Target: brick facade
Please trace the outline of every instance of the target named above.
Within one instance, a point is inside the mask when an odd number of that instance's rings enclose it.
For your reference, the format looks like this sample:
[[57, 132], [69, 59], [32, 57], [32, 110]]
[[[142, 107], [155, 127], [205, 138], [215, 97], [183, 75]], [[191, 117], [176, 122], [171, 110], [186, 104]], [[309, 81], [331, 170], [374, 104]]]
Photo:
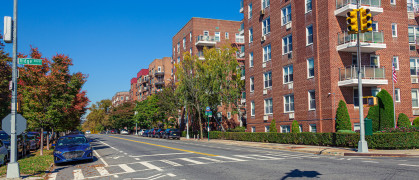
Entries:
[[115, 94], [112, 98], [112, 106], [115, 107], [120, 105], [126, 102], [132, 101], [130, 97], [130, 92], [119, 92]]

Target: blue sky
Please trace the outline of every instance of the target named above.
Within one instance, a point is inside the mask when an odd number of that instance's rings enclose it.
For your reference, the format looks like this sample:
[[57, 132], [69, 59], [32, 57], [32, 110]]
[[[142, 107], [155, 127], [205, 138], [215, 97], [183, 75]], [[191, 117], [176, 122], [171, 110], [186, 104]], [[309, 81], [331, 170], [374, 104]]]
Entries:
[[[105, 99], [111, 99], [116, 92], [130, 90], [130, 80], [140, 69], [145, 68], [156, 58], [171, 56], [171, 38], [193, 17], [200, 17], [233, 20], [241, 20], [243, 15], [239, 13], [240, 0], [213, 0], [209, 1], [183, 0], [172, 1], [166, 0], [154, 1], [134, 0], [19, 0], [18, 15], [18, 51], [25, 54], [29, 54], [30, 46], [38, 47], [45, 57], [50, 58], [58, 53], [67, 55], [73, 59], [74, 66], [70, 68], [72, 72], [81, 72], [90, 76], [83, 89], [88, 91], [88, 96], [93, 103]], [[1, 0], [0, 11], [1, 22], [4, 16], [13, 16], [13, 0]], [[12, 53], [12, 44], [6, 44], [6, 52]], [[3, 23], [0, 24], [1, 31], [3, 31]]]

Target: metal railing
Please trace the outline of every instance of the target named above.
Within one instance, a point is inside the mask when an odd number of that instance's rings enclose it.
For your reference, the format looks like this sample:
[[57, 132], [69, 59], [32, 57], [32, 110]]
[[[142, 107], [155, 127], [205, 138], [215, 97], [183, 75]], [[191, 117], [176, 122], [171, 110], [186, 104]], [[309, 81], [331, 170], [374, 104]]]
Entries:
[[[360, 42], [363, 43], [384, 43], [383, 31], [370, 31], [372, 32], [360, 33]], [[338, 33], [338, 45], [340, 45], [352, 42], [357, 42], [357, 34], [348, 34], [348, 32], [346, 31], [342, 33]]]
[[215, 36], [211, 36], [199, 35], [198, 37], [197, 35], [196, 42], [203, 41], [210, 41], [217, 42], [215, 40]]
[[[377, 7], [381, 7], [381, 0], [360, 0], [361, 7], [362, 6], [366, 6]], [[342, 8], [343, 7], [349, 4], [357, 5], [355, 4], [357, 4], [357, 0], [336, 0], [336, 9]]]
[[[361, 66], [361, 69], [362, 79], [385, 79], [385, 67], [367, 66]], [[358, 77], [357, 66], [349, 66], [345, 68], [339, 68], [339, 81], [342, 81], [354, 79], [358, 79]]]

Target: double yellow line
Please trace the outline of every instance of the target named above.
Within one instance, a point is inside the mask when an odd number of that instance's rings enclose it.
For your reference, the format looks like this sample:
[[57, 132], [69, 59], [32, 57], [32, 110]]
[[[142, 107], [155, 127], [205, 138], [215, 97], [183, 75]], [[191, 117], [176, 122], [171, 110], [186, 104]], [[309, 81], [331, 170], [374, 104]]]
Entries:
[[128, 139], [112, 136], [108, 136], [111, 137], [118, 139], [134, 142], [143, 144], [147, 144], [148, 145], [160, 147], [169, 149], [176, 150], [180, 151], [193, 153], [202, 155], [211, 156], [219, 156], [217, 155], [216, 155], [204, 153], [193, 151], [182, 149], [170, 147], [162, 145], [155, 144], [144, 142]]

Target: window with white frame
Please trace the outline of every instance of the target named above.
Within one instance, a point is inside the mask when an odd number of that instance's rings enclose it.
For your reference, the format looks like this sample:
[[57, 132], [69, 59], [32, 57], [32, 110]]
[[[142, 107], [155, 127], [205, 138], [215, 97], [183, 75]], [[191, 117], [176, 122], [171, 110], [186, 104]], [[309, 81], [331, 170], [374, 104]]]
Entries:
[[313, 43], [313, 27], [314, 26], [310, 25], [306, 27], [306, 43], [307, 47], [308, 45], [312, 45]]
[[419, 76], [419, 58], [411, 58], [410, 61], [410, 68], [411, 76]]
[[294, 96], [295, 95], [292, 94], [284, 96], [284, 112], [294, 112]]
[[416, 26], [408, 26], [408, 30], [409, 42], [411, 44], [416, 44], [417, 39], [419, 39], [419, 28]]
[[371, 55], [370, 58], [370, 65], [374, 67], [379, 67], [380, 65], [379, 56], [377, 55]]
[[249, 28], [249, 43], [252, 43], [253, 41], [253, 28]]
[[229, 33], [227, 32], [225, 32], [225, 39], [229, 39]]
[[270, 127], [269, 126], [265, 126], [265, 132], [269, 132]]
[[192, 42], [192, 32], [190, 32], [189, 35], [190, 42]]
[[291, 5], [289, 5], [281, 10], [282, 24], [283, 25], [290, 23], [292, 19], [291, 16]]
[[161, 72], [161, 66], [158, 66], [158, 72]]
[[204, 35], [205, 36], [209, 36], [209, 31], [203, 31]]
[[192, 48], [190, 48], [190, 54], [192, 57]]
[[251, 103], [251, 116], [255, 116], [255, 103], [253, 100]]
[[360, 128], [360, 123], [354, 123], [354, 131], [358, 131], [362, 128]]
[[418, 3], [417, 0], [407, 0], [407, 11], [410, 12], [414, 12], [415, 8], [416, 7]]
[[180, 63], [180, 57], [177, 58], [177, 63]]
[[184, 37], [183, 40], [183, 49], [186, 50], [186, 37]]
[[308, 59], [307, 60], [307, 70], [308, 78], [313, 78], [314, 76], [314, 58], [310, 58]]
[[392, 23], [391, 28], [392, 26], [392, 37], [397, 37], [397, 24], [396, 23]]
[[396, 5], [396, 0], [390, 0], [390, 4], [392, 5]]
[[393, 64], [395, 68], [395, 70], [399, 70], [399, 63], [398, 56], [393, 56]]
[[219, 42], [220, 40], [220, 32], [215, 32], [215, 41]]
[[178, 41], [177, 46], [177, 51], [179, 54], [180, 50], [180, 43]]
[[250, 92], [254, 92], [254, 77], [250, 77]]
[[371, 92], [373, 97], [376, 97], [377, 95], [381, 90], [381, 88], [379, 88], [373, 87], [372, 89], [371, 87]]
[[271, 30], [270, 25], [270, 17], [266, 18], [266, 19], [262, 21], [262, 35], [266, 35], [270, 33]]
[[415, 108], [419, 108], [419, 99], [418, 97], [419, 93], [419, 89], [412, 89], [411, 93], [412, 97], [412, 107]]
[[253, 62], [254, 64], [253, 57], [253, 52], [249, 53], [249, 67], [253, 67]]
[[251, 132], [256, 132], [255, 129], [254, 125], [252, 128], [251, 126]]
[[248, 19], [251, 19], [252, 17], [252, 3], [248, 4]]
[[400, 102], [401, 101], [400, 98], [400, 90], [401, 89], [397, 88], [395, 90], [395, 100], [396, 102]]
[[355, 88], [353, 90], [353, 97], [354, 107], [359, 107], [359, 103], [358, 90], [359, 89]]
[[310, 124], [310, 132], [316, 133], [317, 131], [317, 129], [316, 124]]
[[270, 0], [262, 0], [262, 8], [264, 9], [270, 6]]
[[264, 100], [265, 110], [265, 115], [269, 114], [273, 114], [273, 100], [271, 97], [270, 99], [266, 99]]
[[271, 88], [272, 86], [272, 72], [270, 71], [265, 73], [264, 74], [264, 89]]
[[284, 66], [283, 71], [284, 76], [283, 80], [284, 84], [293, 82], [293, 67], [294, 66], [290, 65], [285, 67]]
[[284, 37], [282, 41], [283, 49], [283, 54], [287, 54], [292, 52], [292, 35], [287, 35], [289, 36]]
[[227, 119], [231, 119], [231, 112], [227, 112]]
[[271, 60], [271, 46], [270, 44], [264, 47], [263, 48], [263, 62], [266, 62]]
[[306, 7], [305, 5], [306, 9], [305, 7], [305, 12], [307, 13], [312, 11], [312, 0], [305, 0]]
[[303, 132], [303, 127], [300, 123], [299, 128], [299, 132]]
[[124, 100], [124, 97], [121, 97], [121, 100]]
[[290, 126], [288, 125], [282, 125], [280, 126], [281, 130], [281, 133], [290, 133]]
[[377, 21], [373, 21], [371, 25], [372, 31], [377, 32], [378, 32], [378, 22]]
[[315, 90], [310, 90], [312, 91], [308, 91], [309, 108], [309, 110], [315, 110], [316, 108], [315, 94]]

